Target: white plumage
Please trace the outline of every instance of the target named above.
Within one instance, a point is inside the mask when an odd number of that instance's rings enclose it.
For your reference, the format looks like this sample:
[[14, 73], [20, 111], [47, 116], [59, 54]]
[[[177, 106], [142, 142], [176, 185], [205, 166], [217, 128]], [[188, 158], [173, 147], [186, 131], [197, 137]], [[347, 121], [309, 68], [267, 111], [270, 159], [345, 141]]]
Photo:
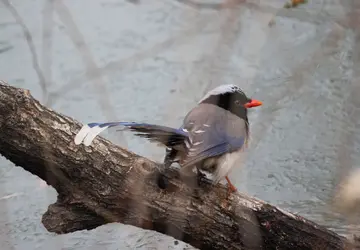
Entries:
[[239, 87], [233, 84], [229, 84], [227, 85], [221, 85], [211, 90], [204, 95], [204, 97], [197, 103], [200, 103], [212, 95], [217, 95], [226, 93], [243, 92]]
[[104, 126], [100, 127], [101, 124], [90, 127], [89, 125], [84, 125], [80, 130], [75, 137], [74, 141], [76, 145], [78, 145], [82, 143], [86, 146], [89, 146], [97, 135], [98, 135], [103, 131], [109, 128], [111, 126]]
[[80, 130], [76, 135], [74, 141], [75, 144], [77, 145], [81, 144], [90, 131], [92, 129], [87, 125], [83, 125], [83, 126]]

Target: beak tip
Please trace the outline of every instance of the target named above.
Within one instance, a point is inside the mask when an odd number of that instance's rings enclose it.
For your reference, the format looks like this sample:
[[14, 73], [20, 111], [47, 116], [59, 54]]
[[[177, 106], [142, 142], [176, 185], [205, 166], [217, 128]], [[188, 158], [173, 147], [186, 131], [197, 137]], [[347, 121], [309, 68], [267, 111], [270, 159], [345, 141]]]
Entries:
[[252, 105], [250, 106], [254, 107], [261, 106], [263, 103], [261, 101], [257, 100], [252, 100], [251, 104], [252, 102]]
[[251, 108], [263, 105], [264, 104], [260, 101], [255, 99], [252, 99], [251, 102], [249, 102], [246, 106], [247, 108]]

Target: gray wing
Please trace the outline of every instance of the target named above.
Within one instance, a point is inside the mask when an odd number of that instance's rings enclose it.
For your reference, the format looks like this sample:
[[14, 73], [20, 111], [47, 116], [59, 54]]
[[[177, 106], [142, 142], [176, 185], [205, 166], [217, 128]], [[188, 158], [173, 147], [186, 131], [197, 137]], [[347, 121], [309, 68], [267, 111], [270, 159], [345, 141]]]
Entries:
[[227, 152], [233, 152], [243, 147], [247, 139], [248, 135], [247, 124], [244, 120], [223, 109], [211, 104], [200, 104], [195, 108], [186, 116], [182, 127], [184, 131], [188, 132], [188, 138], [185, 142], [186, 151], [186, 155], [183, 161], [182, 167], [192, 166], [207, 158], [221, 155]]

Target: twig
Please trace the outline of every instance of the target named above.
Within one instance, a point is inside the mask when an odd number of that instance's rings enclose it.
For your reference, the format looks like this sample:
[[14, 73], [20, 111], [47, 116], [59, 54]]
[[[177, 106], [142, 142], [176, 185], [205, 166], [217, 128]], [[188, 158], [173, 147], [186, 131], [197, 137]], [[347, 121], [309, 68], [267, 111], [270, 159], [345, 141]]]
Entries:
[[208, 3], [204, 2], [200, 3], [195, 1], [187, 0], [176, 0], [177, 2], [190, 6], [194, 8], [200, 9], [204, 9], [221, 10], [227, 8], [233, 8], [234, 6], [245, 2], [247, 0], [231, 0], [223, 1], [226, 3]]
[[43, 93], [43, 97], [42, 98], [45, 103], [47, 99], [47, 94], [48, 92], [45, 78], [40, 67], [38, 62], [38, 58], [31, 33], [30, 32], [22, 18], [18, 13], [16, 9], [9, 1], [10, 0], [2, 0], [3, 3], [9, 11], [13, 16], [18, 25], [20, 25], [22, 29], [23, 34], [28, 45], [31, 54], [32, 62], [33, 67], [37, 74], [39, 79], [39, 83]]
[[[189, 30], [184, 31], [177, 35], [153, 46], [138, 53], [128, 58], [123, 59], [116, 62], [111, 62], [102, 67], [97, 68], [104, 73], [109, 73], [113, 71], [118, 72], [132, 66], [140, 61], [153, 56], [170, 48], [179, 45], [184, 42], [194, 38], [206, 25], [209, 21], [209, 18], [205, 18], [195, 25]], [[58, 89], [53, 93], [51, 93], [52, 99], [56, 99], [58, 96], [63, 95], [70, 91], [71, 87], [77, 87], [82, 85], [84, 81], [83, 77], [77, 77]], [[100, 76], [94, 72], [87, 72], [87, 78], [94, 80]]]
[[[54, 22], [53, 18], [54, 6], [54, 0], [45, 0], [42, 19], [42, 23], [43, 27], [42, 32], [42, 66], [44, 74], [44, 77], [49, 86], [53, 85], [52, 84], [52, 34]], [[48, 98], [47, 102], [44, 104], [49, 107], [50, 98]]]

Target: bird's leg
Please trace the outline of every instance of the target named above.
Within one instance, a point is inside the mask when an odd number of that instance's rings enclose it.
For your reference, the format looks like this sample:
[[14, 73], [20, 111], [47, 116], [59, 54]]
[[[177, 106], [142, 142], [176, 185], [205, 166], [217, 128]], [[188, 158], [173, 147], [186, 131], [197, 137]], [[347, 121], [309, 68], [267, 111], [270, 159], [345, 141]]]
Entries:
[[227, 192], [226, 199], [223, 200], [222, 205], [224, 207], [228, 207], [229, 205], [229, 200], [230, 194], [237, 191], [236, 187], [233, 185], [227, 175], [225, 178], [228, 183], [227, 188]]
[[157, 179], [157, 183], [158, 187], [162, 189], [166, 189], [169, 183], [168, 178], [164, 175], [163, 170], [161, 170], [158, 172]]
[[167, 148], [166, 151], [166, 153], [163, 164], [163, 170], [164, 170], [168, 168], [172, 165], [174, 158], [176, 157], [177, 151], [170, 149]]
[[[158, 168], [159, 171], [157, 179], [157, 183], [159, 187], [159, 188], [164, 189], [168, 186], [169, 182], [167, 177], [164, 174], [165, 170], [171, 166], [173, 162], [173, 158], [174, 156], [172, 153], [174, 152], [167, 149], [166, 154], [164, 159], [164, 163]], [[175, 153], [176, 155], [176, 152]]]
[[200, 185], [202, 179], [204, 179], [206, 175], [202, 173], [201, 172], [198, 167], [196, 167], [197, 173], [197, 177], [198, 185]]
[[226, 177], [225, 177], [228, 183], [228, 194], [230, 194], [232, 192], [236, 192], [237, 190], [237, 188], [233, 185], [227, 175]]

